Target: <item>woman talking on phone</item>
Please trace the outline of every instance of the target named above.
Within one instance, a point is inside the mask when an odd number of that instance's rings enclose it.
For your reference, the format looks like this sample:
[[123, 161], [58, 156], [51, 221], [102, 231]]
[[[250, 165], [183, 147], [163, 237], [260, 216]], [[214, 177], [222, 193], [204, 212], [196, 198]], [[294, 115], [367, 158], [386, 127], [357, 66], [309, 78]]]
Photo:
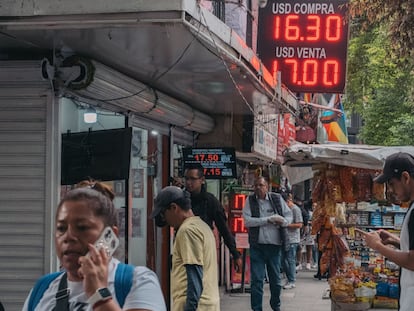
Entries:
[[152, 271], [145, 267], [135, 267], [123, 264], [112, 256], [111, 243], [108, 247], [98, 248], [93, 245], [102, 238], [101, 234], [105, 230], [109, 235], [102, 237], [114, 241], [118, 233], [117, 220], [117, 214], [112, 201], [113, 194], [106, 185], [94, 182], [89, 185], [85, 184], [76, 189], [69, 191], [59, 203], [56, 216], [55, 239], [56, 251], [63, 271], [43, 276], [34, 286], [26, 300], [23, 311], [61, 311], [65, 310], [90, 311], [128, 310], [133, 311], [165, 311], [166, 307], [157, 276]]

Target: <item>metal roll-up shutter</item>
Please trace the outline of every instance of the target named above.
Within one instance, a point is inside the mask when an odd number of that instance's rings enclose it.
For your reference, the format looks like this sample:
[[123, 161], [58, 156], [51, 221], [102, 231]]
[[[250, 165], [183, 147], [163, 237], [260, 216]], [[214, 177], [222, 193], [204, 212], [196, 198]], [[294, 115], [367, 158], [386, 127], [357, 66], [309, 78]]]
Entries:
[[51, 156], [51, 129], [50, 125], [52, 104], [51, 99], [50, 84], [45, 81], [41, 81], [39, 63], [0, 62], [0, 281], [0, 300], [7, 311], [21, 310], [25, 299], [38, 276], [51, 271], [53, 265], [51, 241], [52, 198], [51, 173], [55, 164]]

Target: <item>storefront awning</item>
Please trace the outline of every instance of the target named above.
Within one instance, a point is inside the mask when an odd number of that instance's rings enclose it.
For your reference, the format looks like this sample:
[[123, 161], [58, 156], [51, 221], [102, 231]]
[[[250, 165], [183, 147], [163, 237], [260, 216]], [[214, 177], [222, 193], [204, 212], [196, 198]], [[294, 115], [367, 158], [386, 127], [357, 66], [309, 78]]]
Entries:
[[304, 167], [319, 163], [328, 163], [345, 166], [370, 169], [382, 169], [386, 157], [397, 152], [406, 152], [414, 155], [414, 146], [397, 146], [389, 147], [368, 145], [346, 144], [339, 144], [335, 143], [329, 144], [308, 144], [296, 143], [287, 148], [284, 154], [284, 165], [296, 167]]

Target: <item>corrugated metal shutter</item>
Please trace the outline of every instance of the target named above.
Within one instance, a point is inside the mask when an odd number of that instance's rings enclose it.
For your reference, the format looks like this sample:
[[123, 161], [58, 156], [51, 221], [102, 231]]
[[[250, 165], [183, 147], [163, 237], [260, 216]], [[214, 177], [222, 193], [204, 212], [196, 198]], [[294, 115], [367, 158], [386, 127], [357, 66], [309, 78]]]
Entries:
[[48, 102], [50, 98], [49, 84], [41, 80], [39, 62], [29, 63], [0, 62], [0, 298], [7, 311], [21, 310], [25, 299], [31, 287], [39, 276], [50, 270], [50, 225], [51, 221], [50, 192], [48, 188], [50, 184], [49, 155], [49, 144], [48, 124], [50, 109]]

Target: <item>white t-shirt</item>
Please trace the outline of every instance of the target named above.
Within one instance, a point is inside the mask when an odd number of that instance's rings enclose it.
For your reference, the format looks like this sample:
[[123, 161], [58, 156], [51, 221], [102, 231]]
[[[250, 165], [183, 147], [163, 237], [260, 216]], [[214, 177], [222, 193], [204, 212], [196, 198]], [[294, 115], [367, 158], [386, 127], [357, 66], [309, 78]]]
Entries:
[[[300, 243], [300, 228], [288, 228], [288, 235], [289, 243]], [[302, 213], [300, 209], [297, 205], [293, 205], [293, 207], [291, 209], [293, 217], [292, 224], [299, 223], [303, 223]]]
[[[161, 289], [159, 283], [157, 275], [152, 271], [146, 267], [138, 266], [134, 270], [133, 284], [130, 291], [125, 300], [123, 310], [134, 309], [146, 309], [156, 311], [166, 311], [166, 307]], [[84, 311], [91, 311], [92, 307], [87, 302], [87, 298], [83, 290], [82, 282], [73, 282], [68, 280], [68, 288], [70, 289], [69, 304], [69, 310]], [[51, 283], [36, 307], [34, 311], [50, 311], [55, 307], [56, 303], [55, 297], [61, 277], [60, 275]], [[114, 283], [116, 267], [120, 263], [117, 259], [113, 258], [110, 263], [108, 279], [108, 287], [113, 296], [113, 300], [117, 302], [114, 287]], [[21, 311], [28, 311], [29, 294]]]
[[[414, 303], [414, 294], [413, 296], [414, 288], [414, 271], [405, 268], [401, 268], [400, 283], [400, 287], [401, 291], [400, 296], [400, 311], [412, 311]], [[414, 207], [414, 203], [412, 203], [404, 219], [400, 236], [400, 250], [406, 252], [410, 251], [410, 238], [413, 239], [414, 237], [410, 237], [409, 234], [410, 230], [409, 225], [413, 226], [414, 224], [410, 223], [411, 215], [413, 212]]]

